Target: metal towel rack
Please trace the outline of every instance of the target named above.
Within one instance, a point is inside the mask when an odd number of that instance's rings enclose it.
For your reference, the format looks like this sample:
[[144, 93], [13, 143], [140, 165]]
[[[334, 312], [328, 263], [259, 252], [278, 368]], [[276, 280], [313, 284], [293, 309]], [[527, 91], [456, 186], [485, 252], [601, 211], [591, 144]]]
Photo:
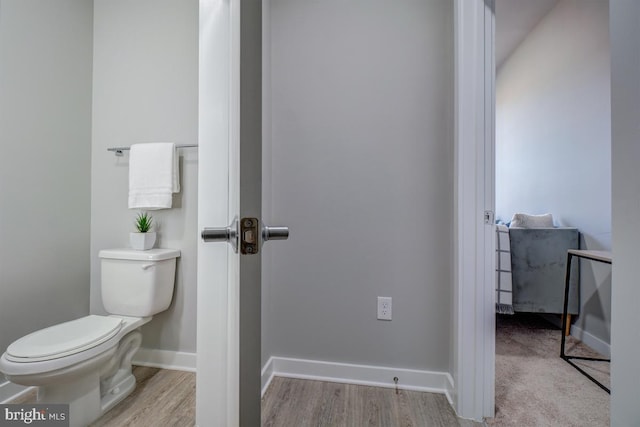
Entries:
[[[131, 147], [110, 147], [112, 148], [107, 148], [107, 151], [114, 152], [116, 156], [121, 157], [119, 156], [123, 156], [123, 152], [125, 151], [129, 151]], [[191, 148], [198, 147], [198, 144], [186, 144], [182, 145], [176, 145], [176, 148]]]

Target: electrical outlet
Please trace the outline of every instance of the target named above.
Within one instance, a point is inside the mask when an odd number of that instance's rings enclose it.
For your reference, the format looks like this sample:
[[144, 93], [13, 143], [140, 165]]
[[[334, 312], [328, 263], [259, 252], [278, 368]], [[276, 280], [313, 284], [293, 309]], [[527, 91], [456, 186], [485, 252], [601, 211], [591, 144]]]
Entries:
[[377, 319], [382, 320], [392, 320], [392, 297], [377, 297]]

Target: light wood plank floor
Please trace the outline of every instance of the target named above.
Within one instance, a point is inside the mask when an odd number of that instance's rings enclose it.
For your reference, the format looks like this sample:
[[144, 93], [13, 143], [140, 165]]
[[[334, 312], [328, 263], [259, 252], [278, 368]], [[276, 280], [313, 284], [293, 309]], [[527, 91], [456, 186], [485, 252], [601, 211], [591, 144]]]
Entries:
[[345, 384], [274, 377], [262, 401], [262, 427], [311, 427], [339, 426], [422, 427], [464, 427], [481, 426], [481, 424], [458, 419], [446, 399], [445, 395], [401, 390], [397, 392], [393, 389]]
[[[458, 419], [443, 395], [400, 390], [354, 385], [274, 377], [262, 401], [262, 427], [357, 427], [368, 426], [391, 427], [459, 427], [477, 427], [483, 424]], [[133, 393], [122, 402], [95, 422], [91, 427], [172, 427], [193, 426], [195, 422], [195, 374], [191, 373], [135, 366], [133, 372], [137, 380], [137, 386]], [[30, 393], [13, 403], [35, 402], [35, 393]]]
[[195, 423], [195, 373], [136, 366], [133, 370], [137, 382], [135, 390], [123, 401], [112, 409], [90, 426], [94, 427], [160, 427], [193, 427]]
[[[133, 373], [136, 378], [136, 387], [130, 395], [90, 426], [93, 427], [193, 427], [195, 423], [195, 373], [136, 366], [134, 366]], [[32, 403], [36, 401], [36, 392], [31, 392], [13, 401], [12, 403]]]

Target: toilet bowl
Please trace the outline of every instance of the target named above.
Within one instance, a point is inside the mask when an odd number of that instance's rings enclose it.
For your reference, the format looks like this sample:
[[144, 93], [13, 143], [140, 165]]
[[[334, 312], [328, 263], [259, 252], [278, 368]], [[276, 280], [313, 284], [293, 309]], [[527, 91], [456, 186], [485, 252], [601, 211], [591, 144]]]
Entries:
[[131, 360], [142, 342], [141, 326], [150, 321], [152, 315], [167, 309], [171, 303], [175, 278], [175, 262], [181, 251], [169, 249], [154, 249], [147, 251], [136, 251], [128, 249], [101, 250], [101, 284], [103, 303], [109, 316], [91, 315], [36, 331], [13, 342], [0, 358], [0, 371], [12, 382], [23, 385], [38, 387], [38, 403], [69, 403], [69, 426], [86, 426], [124, 399], [135, 387], [135, 379], [132, 373]]

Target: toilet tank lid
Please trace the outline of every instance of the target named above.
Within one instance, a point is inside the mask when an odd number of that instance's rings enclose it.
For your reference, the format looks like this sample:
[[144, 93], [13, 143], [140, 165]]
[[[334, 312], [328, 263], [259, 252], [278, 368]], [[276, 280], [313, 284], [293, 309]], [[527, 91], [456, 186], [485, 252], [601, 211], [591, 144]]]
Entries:
[[99, 257], [106, 259], [116, 259], [140, 261], [160, 261], [180, 257], [181, 253], [180, 250], [174, 249], [167, 249], [161, 248], [146, 250], [136, 250], [128, 248], [122, 248], [120, 249], [106, 249], [99, 251]]

